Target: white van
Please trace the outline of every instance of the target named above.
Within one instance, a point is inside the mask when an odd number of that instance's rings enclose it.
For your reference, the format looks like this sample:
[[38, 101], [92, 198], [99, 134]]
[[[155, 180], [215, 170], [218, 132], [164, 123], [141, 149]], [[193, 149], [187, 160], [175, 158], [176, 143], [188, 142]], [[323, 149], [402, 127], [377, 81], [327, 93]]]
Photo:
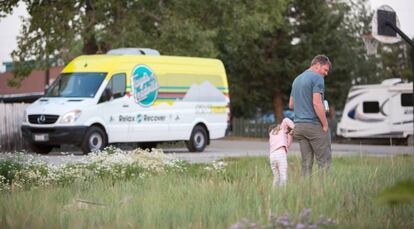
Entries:
[[155, 54], [149, 55], [128, 54], [124, 55], [120, 52], [109, 52], [109, 54], [80, 56], [69, 63], [43, 96], [27, 108], [24, 121], [21, 127], [23, 136], [33, 151], [40, 153], [49, 153], [53, 147], [63, 144], [72, 144], [80, 146], [84, 153], [102, 149], [110, 143], [121, 143], [140, 142], [153, 143], [184, 140], [189, 151], [202, 152], [211, 139], [223, 138], [227, 133], [230, 119], [230, 109], [229, 90], [224, 65], [220, 60], [201, 58], [164, 56]]
[[347, 138], [406, 138], [408, 144], [413, 145], [413, 83], [403, 83], [401, 79], [385, 79], [381, 84], [353, 86], [350, 90], [347, 99], [343, 112], [341, 120], [338, 124], [337, 129], [337, 135]]

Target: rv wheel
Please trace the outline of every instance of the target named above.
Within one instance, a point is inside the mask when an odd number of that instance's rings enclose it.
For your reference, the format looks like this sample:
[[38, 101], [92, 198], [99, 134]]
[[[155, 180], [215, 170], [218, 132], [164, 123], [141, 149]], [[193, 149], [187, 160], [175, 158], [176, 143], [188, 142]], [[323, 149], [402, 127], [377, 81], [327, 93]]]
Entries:
[[30, 143], [28, 143], [28, 146], [29, 150], [39, 154], [46, 154], [50, 153], [53, 148], [53, 146], [47, 145], [42, 145]]
[[414, 140], [413, 135], [409, 135], [407, 138], [407, 145], [409, 146], [413, 146], [414, 144]]
[[191, 134], [189, 141], [187, 141], [185, 142], [187, 147], [190, 152], [202, 152], [205, 148], [208, 142], [208, 137], [206, 129], [203, 127], [198, 125], [196, 126], [195, 126]]
[[106, 147], [107, 143], [107, 138], [105, 133], [101, 128], [94, 126], [93, 126], [89, 128], [88, 129], [81, 145], [81, 150], [82, 150], [84, 154], [86, 154], [90, 152], [98, 150], [102, 150]]

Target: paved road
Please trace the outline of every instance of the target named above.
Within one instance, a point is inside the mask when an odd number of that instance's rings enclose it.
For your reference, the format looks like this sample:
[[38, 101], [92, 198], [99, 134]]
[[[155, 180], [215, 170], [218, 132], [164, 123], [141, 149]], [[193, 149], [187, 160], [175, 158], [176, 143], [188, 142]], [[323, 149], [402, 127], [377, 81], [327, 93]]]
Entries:
[[[207, 162], [219, 159], [225, 157], [256, 156], [268, 156], [268, 142], [261, 140], [250, 140], [220, 140], [212, 141], [211, 145], [202, 153], [197, 154], [189, 153], [183, 148], [175, 148], [165, 149], [165, 152], [177, 152], [178, 158], [195, 162]], [[358, 155], [381, 156], [390, 156], [402, 154], [409, 154], [414, 155], [414, 148], [411, 146], [394, 146], [372, 145], [339, 144], [332, 144], [332, 152], [333, 156], [353, 156]], [[300, 155], [299, 146], [298, 142], [294, 142], [289, 150], [289, 154], [296, 155]]]
[[[268, 141], [257, 139], [226, 139], [224, 140], [212, 140], [210, 144], [203, 153], [189, 153], [186, 148], [182, 146], [174, 147], [169, 146], [163, 148], [165, 153], [173, 153], [177, 158], [195, 163], [206, 163], [221, 159], [225, 157], [258, 156], [268, 156]], [[343, 144], [332, 144], [332, 149], [333, 157], [338, 156], [353, 156], [358, 155], [381, 156], [392, 156], [402, 154], [407, 154], [414, 155], [414, 148], [411, 146], [395, 146], [373, 145]], [[75, 162], [84, 160], [84, 157], [78, 152], [74, 152], [74, 155], [64, 156], [56, 152], [49, 155], [40, 157], [42, 160], [56, 164], [65, 163], [69, 161]], [[300, 155], [299, 146], [297, 142], [294, 142], [290, 148], [289, 154], [294, 155]]]

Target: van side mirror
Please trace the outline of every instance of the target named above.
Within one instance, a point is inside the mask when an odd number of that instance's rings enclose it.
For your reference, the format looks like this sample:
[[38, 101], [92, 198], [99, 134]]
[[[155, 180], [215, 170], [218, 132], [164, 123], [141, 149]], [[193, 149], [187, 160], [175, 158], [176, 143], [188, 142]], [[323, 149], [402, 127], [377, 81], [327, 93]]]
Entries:
[[113, 96], [114, 99], [119, 98], [124, 96], [126, 94], [123, 92], [116, 92], [118, 93], [114, 93]]
[[105, 102], [110, 100], [112, 97], [112, 92], [110, 88], [105, 88], [105, 89], [102, 94], [100, 98], [99, 103]]
[[50, 88], [51, 87], [45, 87], [44, 90], [44, 94], [42, 95], [46, 95], [48, 92]]

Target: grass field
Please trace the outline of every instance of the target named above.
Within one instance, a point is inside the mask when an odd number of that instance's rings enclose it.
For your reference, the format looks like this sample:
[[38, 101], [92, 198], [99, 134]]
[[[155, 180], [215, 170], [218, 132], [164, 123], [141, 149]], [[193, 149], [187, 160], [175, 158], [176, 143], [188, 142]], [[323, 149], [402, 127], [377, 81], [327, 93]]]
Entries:
[[[300, 176], [300, 157], [289, 157], [288, 182], [287, 187], [271, 189], [272, 176], [267, 158], [255, 158], [249, 157], [225, 160], [225, 163], [211, 165], [199, 164], [193, 165], [187, 164], [185, 172], [172, 172], [153, 176], [124, 179], [109, 178], [99, 179], [92, 182], [78, 182], [19, 190], [2, 192], [0, 196], [0, 228], [232, 228], [251, 228], [275, 224], [293, 228], [299, 225], [304, 227], [312, 225], [330, 228], [414, 228], [414, 203], [399, 204], [391, 206], [378, 200], [378, 196], [381, 191], [402, 180], [413, 179], [414, 156], [399, 156], [397, 157], [338, 157], [333, 159], [333, 168], [328, 176], [320, 177], [315, 170], [313, 178], [304, 178]], [[333, 219], [336, 224], [324, 225], [317, 221], [320, 215]]]

